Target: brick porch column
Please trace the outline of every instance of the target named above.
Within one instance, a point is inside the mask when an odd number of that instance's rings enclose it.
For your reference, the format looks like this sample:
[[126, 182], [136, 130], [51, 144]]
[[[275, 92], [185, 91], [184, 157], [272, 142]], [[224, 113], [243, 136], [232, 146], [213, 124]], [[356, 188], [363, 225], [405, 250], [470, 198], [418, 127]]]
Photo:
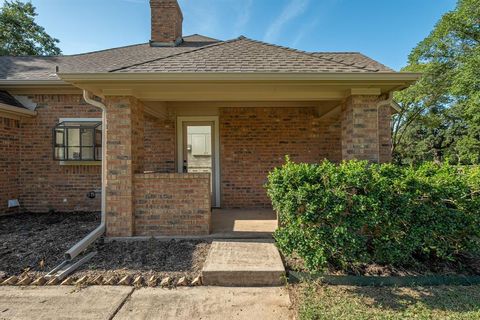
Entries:
[[107, 108], [106, 140], [106, 162], [107, 170], [106, 193], [106, 233], [108, 237], [126, 237], [133, 236], [134, 232], [134, 194], [133, 181], [135, 173], [144, 172], [144, 115], [143, 104], [133, 97], [106, 97], [105, 104]]
[[379, 163], [390, 162], [392, 159], [392, 134], [391, 130], [392, 110], [391, 106], [382, 106], [378, 109], [378, 113], [379, 147]]
[[374, 162], [383, 162], [390, 161], [391, 157], [391, 153], [390, 149], [391, 143], [390, 122], [391, 112], [389, 106], [376, 107], [381, 97], [374, 95], [352, 95], [346, 99], [342, 107], [342, 159], [347, 160], [355, 159], [364, 160], [368, 160]]

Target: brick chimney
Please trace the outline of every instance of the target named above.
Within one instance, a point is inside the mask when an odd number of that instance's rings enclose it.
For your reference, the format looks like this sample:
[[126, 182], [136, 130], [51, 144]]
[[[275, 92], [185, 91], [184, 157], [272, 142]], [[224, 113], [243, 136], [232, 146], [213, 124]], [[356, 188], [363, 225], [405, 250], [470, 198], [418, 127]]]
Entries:
[[182, 31], [183, 15], [177, 0], [150, 0], [151, 12], [151, 37], [150, 46], [175, 46], [183, 42]]

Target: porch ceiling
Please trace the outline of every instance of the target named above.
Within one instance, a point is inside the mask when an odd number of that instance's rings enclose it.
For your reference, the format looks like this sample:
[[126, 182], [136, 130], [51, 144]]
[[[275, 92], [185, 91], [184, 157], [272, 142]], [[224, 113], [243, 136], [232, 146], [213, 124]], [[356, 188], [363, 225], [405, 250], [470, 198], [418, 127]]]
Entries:
[[419, 75], [411, 73], [380, 73], [370, 74], [348, 73], [316, 74], [240, 74], [146, 74], [58, 74], [61, 78], [77, 87], [90, 91], [99, 97], [112, 96], [122, 96], [131, 95], [142, 101], [339, 101], [352, 94], [369, 94], [378, 95], [395, 90], [400, 90], [406, 87], [417, 79]]

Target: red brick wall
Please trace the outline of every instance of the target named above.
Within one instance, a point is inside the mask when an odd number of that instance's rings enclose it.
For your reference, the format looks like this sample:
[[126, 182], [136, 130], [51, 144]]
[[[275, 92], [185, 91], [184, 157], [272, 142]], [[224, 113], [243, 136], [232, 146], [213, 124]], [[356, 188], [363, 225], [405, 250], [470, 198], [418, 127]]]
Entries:
[[[270, 203], [263, 188], [268, 172], [273, 168], [282, 164], [287, 153], [294, 161], [317, 162], [325, 158], [335, 161], [342, 160], [342, 128], [339, 118], [319, 120], [313, 108], [285, 108], [246, 107], [242, 108], [220, 108], [221, 173], [222, 207], [269, 207]], [[83, 102], [81, 95], [37, 95], [31, 97], [39, 104], [37, 117], [24, 119], [20, 122], [16, 120], [0, 120], [0, 173], [0, 211], [6, 208], [6, 198], [18, 197], [23, 209], [34, 212], [43, 212], [53, 209], [59, 211], [71, 211], [100, 210], [100, 196], [92, 200], [86, 197], [87, 192], [101, 189], [101, 166], [63, 166], [53, 160], [52, 139], [52, 129], [60, 118], [101, 118], [100, 110]], [[344, 152], [350, 156], [347, 151], [379, 152], [379, 161], [389, 161], [390, 154], [389, 108], [380, 108], [378, 115], [372, 109], [379, 97], [357, 97], [349, 99], [343, 115]], [[134, 118], [129, 132], [134, 132], [139, 150], [132, 155], [137, 173], [142, 170], [168, 172], [175, 172], [175, 123], [171, 120], [161, 120], [148, 116]], [[368, 146], [363, 151], [355, 149], [360, 137]], [[359, 153], [360, 157], [374, 158], [372, 154]], [[122, 139], [112, 139], [113, 143], [125, 143]], [[380, 131], [380, 141], [376, 133], [377, 125]], [[145, 144], [138, 142], [143, 135]], [[124, 121], [118, 117], [111, 121]], [[355, 127], [353, 116], [358, 118]], [[114, 161], [129, 162], [119, 158]], [[144, 133], [140, 127], [144, 122]]]
[[175, 42], [178, 38], [182, 36], [182, 27], [183, 17], [179, 6], [176, 0], [151, 0], [151, 40], [155, 42], [166, 43], [171, 42]]
[[184, 174], [172, 173], [166, 174], [156, 173], [137, 174], [134, 181], [135, 207], [135, 235], [140, 236], [204, 235], [208, 235], [210, 231], [211, 214], [210, 181], [209, 174]]
[[285, 155], [289, 155], [294, 161], [315, 163], [327, 158], [333, 161], [341, 161], [341, 127], [338, 119], [319, 120], [313, 108], [261, 108], [221, 108], [220, 113], [221, 177], [222, 199], [222, 207], [228, 208], [235, 207], [271, 207], [270, 202], [263, 187], [266, 181], [268, 172], [284, 162]]
[[23, 119], [21, 125], [21, 166], [20, 185], [22, 192], [20, 198], [20, 203], [25, 210], [32, 212], [45, 212], [50, 210], [63, 211], [100, 211], [100, 194], [94, 199], [90, 199], [86, 196], [87, 192], [101, 189], [101, 166], [68, 166], [60, 165], [58, 161], [53, 160], [53, 138], [52, 129], [58, 122], [59, 118], [101, 118], [101, 113], [98, 108], [93, 107], [85, 103], [80, 95], [38, 95], [30, 97], [38, 104], [36, 117]]
[[134, 193], [133, 178], [135, 173], [143, 173], [144, 169], [144, 117], [143, 104], [133, 97], [107, 97], [105, 103], [107, 110], [106, 116], [107, 138], [106, 144], [107, 148], [106, 167], [106, 230], [107, 236], [114, 237], [128, 237], [133, 235], [134, 229]]
[[387, 113], [378, 110], [377, 105], [380, 97], [376, 96], [357, 95], [359, 96], [351, 96], [347, 98], [342, 107], [342, 151], [343, 159], [349, 160], [353, 159], [366, 160], [374, 162], [380, 162], [379, 151], [379, 138], [382, 139], [382, 144], [387, 144], [390, 139], [390, 134], [380, 138], [379, 135], [379, 127], [380, 113], [382, 113], [383, 121], [387, 121], [387, 125], [383, 126], [382, 134], [386, 135], [385, 128], [388, 127], [388, 133], [390, 120], [387, 117]]
[[392, 159], [392, 147], [391, 126], [392, 110], [390, 106], [381, 106], [378, 111], [378, 132], [380, 141], [379, 152], [379, 163], [390, 162]]
[[166, 173], [171, 173], [175, 172], [175, 147], [176, 143], [175, 124], [173, 120], [162, 120], [151, 116], [145, 115], [145, 170]]
[[18, 199], [20, 196], [19, 173], [20, 175], [20, 120], [6, 118], [0, 117], [0, 215], [17, 212], [19, 209], [8, 209], [8, 199]]

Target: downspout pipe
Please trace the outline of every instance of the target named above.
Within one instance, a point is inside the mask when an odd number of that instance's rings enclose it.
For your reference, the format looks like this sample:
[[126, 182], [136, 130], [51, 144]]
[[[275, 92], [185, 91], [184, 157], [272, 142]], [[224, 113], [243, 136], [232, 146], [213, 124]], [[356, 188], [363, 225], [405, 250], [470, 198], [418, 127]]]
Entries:
[[101, 181], [101, 222], [99, 226], [84, 238], [68, 250], [65, 254], [66, 260], [72, 260], [79, 255], [89, 246], [104, 234], [106, 229], [105, 215], [106, 205], [106, 163], [105, 165], [106, 157], [106, 108], [104, 104], [91, 98], [90, 94], [87, 90], [83, 90], [83, 99], [89, 104], [102, 110], [102, 142]]

